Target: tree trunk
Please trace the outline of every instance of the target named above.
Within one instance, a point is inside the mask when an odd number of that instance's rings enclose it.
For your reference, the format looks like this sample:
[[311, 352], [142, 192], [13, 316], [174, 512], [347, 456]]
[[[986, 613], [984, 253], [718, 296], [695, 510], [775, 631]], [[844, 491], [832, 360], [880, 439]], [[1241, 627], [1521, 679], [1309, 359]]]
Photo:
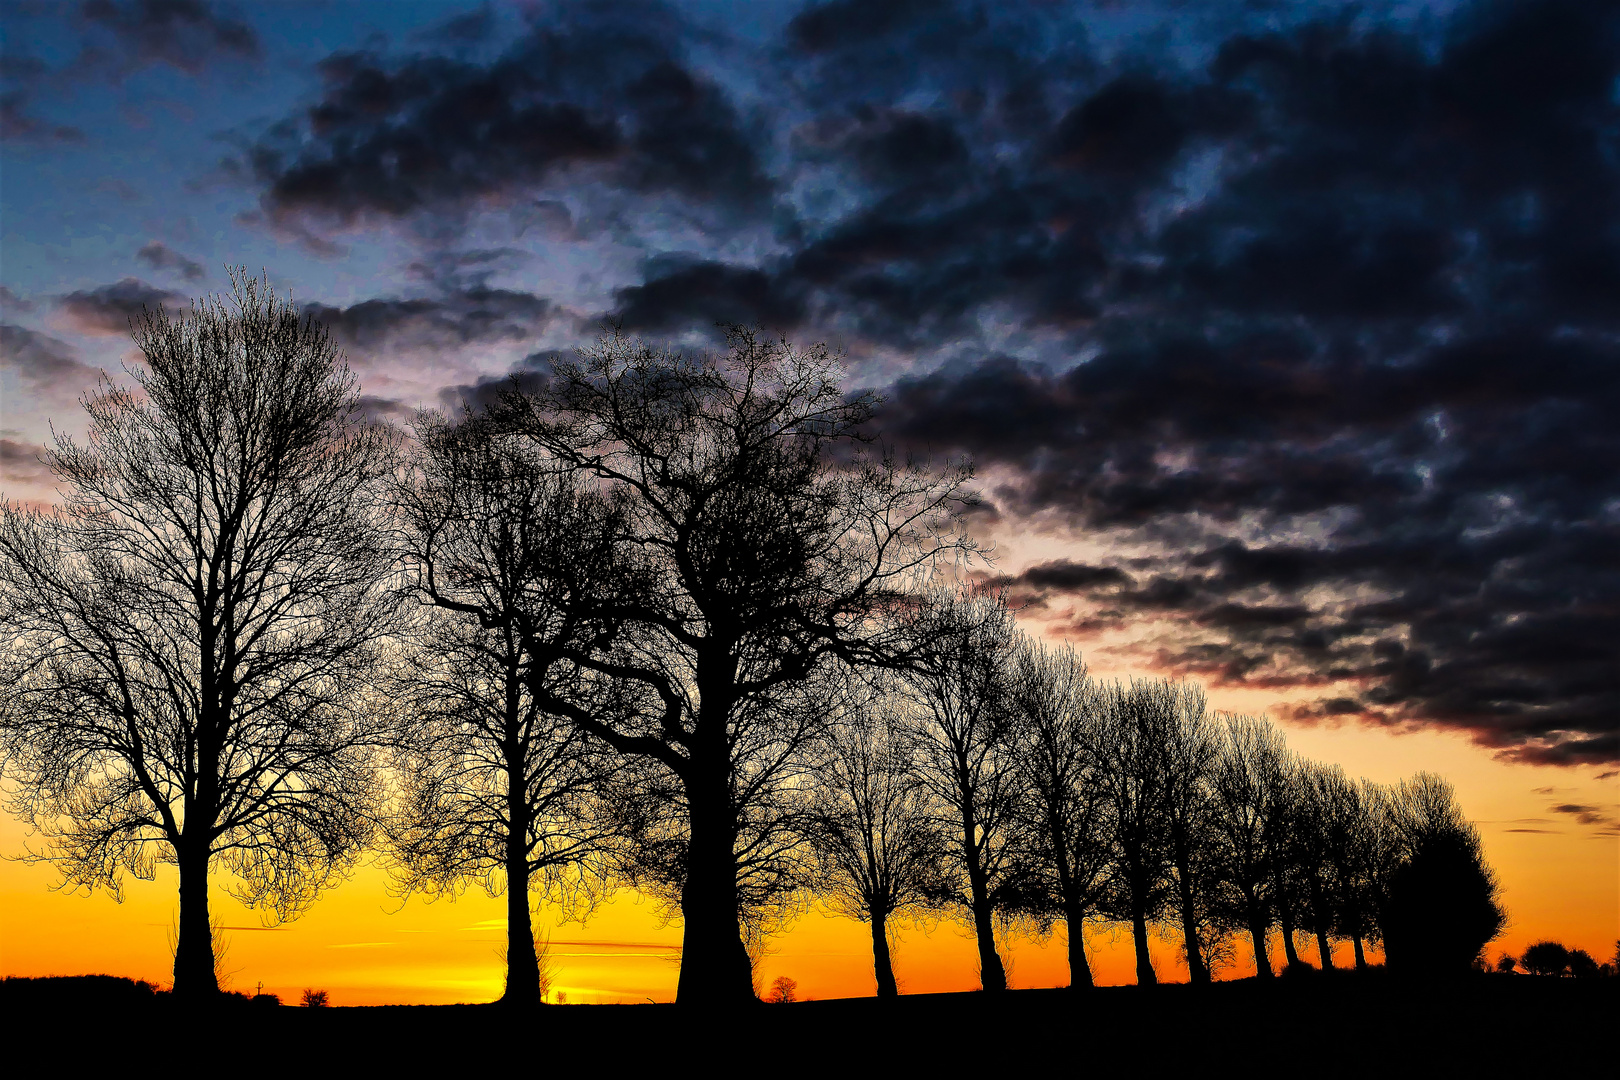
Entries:
[[687, 780], [690, 822], [685, 879], [682, 890], [683, 952], [676, 1001], [682, 1004], [729, 1007], [758, 1001], [753, 992], [751, 964], [740, 933], [733, 832], [729, 818], [727, 784], [722, 773], [717, 782], [710, 776], [707, 785]]
[[1260, 905], [1252, 896], [1247, 901], [1249, 930], [1253, 944], [1257, 977], [1263, 980], [1272, 979], [1274, 975], [1269, 959], [1266, 939], [1268, 926]]
[[1094, 986], [1094, 980], [1084, 946], [1084, 912], [1075, 903], [1066, 906], [1066, 921], [1068, 941], [1068, 958], [1071, 975], [1071, 988], [1090, 988]]
[[1294, 940], [1295, 926], [1292, 907], [1288, 900], [1283, 881], [1279, 877], [1276, 892], [1279, 919], [1287, 968], [1299, 967], [1301, 963]]
[[1331, 948], [1326, 931], [1318, 928], [1316, 932], [1322, 971], [1329, 971], [1334, 970]]
[[1147, 887], [1139, 868], [1132, 868], [1138, 870], [1127, 878], [1129, 884], [1133, 939], [1136, 953], [1136, 974], [1138, 986], [1156, 985], [1158, 980], [1152, 965], [1148, 947], [1146, 911]]
[[1133, 941], [1135, 945], [1137, 962], [1137, 985], [1141, 986], [1156, 985], [1158, 980], [1152, 966], [1148, 949], [1148, 939], [1145, 915], [1140, 906], [1133, 903], [1132, 924]]
[[513, 824], [507, 839], [506, 873], [507, 877], [507, 966], [505, 990], [500, 1002], [508, 1005], [533, 1007], [543, 1002], [538, 959], [534, 938], [529, 903], [529, 872], [525, 840], [527, 829], [526, 814], [508, 818]]
[[881, 999], [898, 997], [898, 987], [893, 971], [890, 950], [886, 932], [886, 916], [874, 912], [871, 923], [877, 996]]
[[1329, 917], [1325, 892], [1318, 877], [1313, 874], [1311, 881], [1311, 898], [1313, 929], [1317, 940], [1322, 972], [1334, 970], [1331, 948], [1328, 938]]
[[1202, 958], [1197, 936], [1196, 915], [1190, 869], [1190, 856], [1183, 851], [1178, 859], [1177, 873], [1186, 958], [1189, 970], [1190, 982], [1194, 984], [1207, 984], [1211, 981], [1209, 971]]
[[173, 991], [177, 999], [206, 1000], [217, 996], [219, 989], [215, 968], [208, 893], [209, 853], [206, 843], [189, 843], [183, 838], [176, 848], [179, 877], [179, 917], [173, 973]]
[[989, 900], [988, 883], [980, 864], [976, 839], [977, 828], [970, 814], [965, 813], [963, 819], [963, 844], [969, 879], [971, 910], [978, 949], [982, 990], [989, 992], [998, 992], [1007, 989], [1005, 969], [997, 951], [993, 931], [992, 908]]
[[1357, 972], [1365, 972], [1367, 969], [1367, 963], [1364, 951], [1362, 936], [1358, 933], [1352, 935], [1352, 939], [1354, 948], [1355, 964]]

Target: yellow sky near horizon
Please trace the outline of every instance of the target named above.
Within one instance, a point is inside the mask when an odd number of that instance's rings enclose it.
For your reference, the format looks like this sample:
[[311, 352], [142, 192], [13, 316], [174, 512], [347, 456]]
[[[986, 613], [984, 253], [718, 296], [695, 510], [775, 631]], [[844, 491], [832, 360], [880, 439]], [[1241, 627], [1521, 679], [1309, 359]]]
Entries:
[[[1554, 805], [1598, 805], [1611, 822], [1620, 814], [1620, 781], [1596, 768], [1573, 769], [1506, 763], [1457, 735], [1432, 732], [1394, 734], [1347, 724], [1338, 728], [1285, 725], [1291, 746], [1310, 757], [1342, 764], [1349, 774], [1389, 783], [1424, 768], [1444, 775], [1455, 785], [1462, 808], [1480, 827], [1488, 859], [1501, 879], [1510, 925], [1490, 951], [1520, 953], [1530, 942], [1549, 937], [1607, 960], [1620, 936], [1620, 843], [1611, 826], [1583, 824]], [[213, 912], [228, 928], [224, 968], [236, 990], [263, 988], [295, 1002], [304, 987], [328, 990], [335, 1005], [488, 1001], [500, 994], [505, 902], [472, 890], [455, 902], [392, 899], [384, 870], [370, 862], [297, 921], [269, 930], [214, 882]], [[154, 882], [128, 881], [125, 901], [53, 891], [54, 870], [13, 860], [26, 841], [22, 824], [7, 815], [0, 824], [0, 976], [106, 973], [167, 983], [176, 897], [173, 869], [164, 868]], [[551, 936], [555, 987], [574, 1002], [673, 1000], [681, 929], [662, 920], [655, 904], [625, 891], [602, 904], [586, 924], [555, 926], [548, 911], [536, 923]], [[867, 926], [811, 909], [774, 940], [761, 968], [765, 986], [781, 974], [797, 980], [801, 997], [823, 998], [872, 994], [870, 933]], [[964, 927], [942, 920], [924, 928], [902, 922], [897, 928], [896, 970], [904, 992], [967, 990], [977, 986], [974, 946]], [[1066, 951], [1061, 929], [1044, 943], [1015, 936], [1006, 943], [1015, 987], [1067, 985]], [[1135, 977], [1129, 934], [1120, 927], [1089, 926], [1087, 948], [1100, 984], [1125, 984]], [[1165, 979], [1184, 977], [1173, 932], [1153, 940], [1154, 965]], [[1226, 978], [1252, 973], [1252, 958], [1240, 935]], [[1349, 946], [1337, 951], [1337, 963], [1349, 963]], [[1212, 694], [1215, 707], [1238, 707]]]

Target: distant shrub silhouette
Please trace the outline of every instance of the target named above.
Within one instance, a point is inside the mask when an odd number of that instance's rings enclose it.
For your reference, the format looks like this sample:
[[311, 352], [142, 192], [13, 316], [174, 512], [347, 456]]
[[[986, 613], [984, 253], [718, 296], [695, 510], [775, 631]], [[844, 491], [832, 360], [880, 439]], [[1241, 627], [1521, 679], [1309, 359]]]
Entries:
[[66, 1014], [84, 1009], [107, 1010], [123, 1010], [151, 1005], [161, 996], [168, 996], [148, 982], [102, 974], [96, 975], [42, 977], [7, 977], [0, 980], [0, 1014], [8, 1014], [20, 1007], [43, 1007]]
[[329, 998], [327, 990], [317, 990], [306, 988], [303, 992], [300, 1003], [301, 1007], [312, 1008], [323, 1008], [329, 1006]]
[[1569, 951], [1569, 973], [1573, 976], [1581, 978], [1597, 977], [1600, 973], [1600, 968], [1597, 962], [1590, 954], [1580, 949], [1574, 949]]
[[1533, 944], [1527, 948], [1522, 957], [1521, 961], [1526, 970], [1533, 974], [1545, 976], [1561, 976], [1568, 971], [1570, 964], [1570, 955], [1566, 947], [1559, 943], [1551, 941], [1542, 941]]
[[1510, 974], [1514, 973], [1518, 965], [1517, 959], [1511, 955], [1504, 953], [1499, 956], [1496, 965], [1496, 970], [1501, 973], [1506, 974]]
[[796, 1000], [797, 981], [784, 975], [778, 977], [773, 983], [767, 1000], [771, 1003], [790, 1003]]

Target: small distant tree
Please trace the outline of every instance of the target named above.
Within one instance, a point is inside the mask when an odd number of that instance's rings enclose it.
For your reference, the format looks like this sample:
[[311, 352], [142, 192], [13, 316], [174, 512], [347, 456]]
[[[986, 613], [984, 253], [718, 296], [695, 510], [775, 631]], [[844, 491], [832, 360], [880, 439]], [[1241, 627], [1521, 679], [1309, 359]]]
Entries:
[[84, 399], [90, 427], [85, 443], [60, 434], [45, 455], [64, 502], [57, 510], [0, 506], [0, 755], [13, 791], [8, 807], [47, 840], [31, 857], [56, 864], [71, 887], [105, 889], [119, 899], [124, 874], [150, 880], [161, 862], [178, 867], [179, 909], [173, 992], [182, 999], [214, 996], [219, 990], [210, 938], [208, 875], [217, 862], [234, 873], [234, 895], [277, 919], [292, 918], [346, 871], [368, 838], [378, 787], [373, 764], [389, 725], [372, 692], [398, 610], [379, 495], [396, 462], [397, 435], [364, 419], [355, 380], [325, 330], [259, 282], [237, 273], [230, 298], [197, 303], [183, 318], [147, 310], [132, 330], [145, 364], [132, 369], [133, 386], [104, 382]]
[[326, 990], [319, 990], [307, 988], [303, 990], [300, 1002], [300, 1007], [313, 1008], [323, 1008], [329, 1006], [329, 996]]
[[796, 999], [797, 981], [784, 975], [776, 978], [773, 983], [767, 999], [769, 1003], [793, 1003]]
[[1573, 976], [1579, 978], [1597, 977], [1600, 973], [1600, 967], [1596, 960], [1588, 953], [1578, 948], [1569, 951], [1569, 973]]
[[1533, 944], [1526, 949], [1521, 959], [1522, 966], [1531, 974], [1545, 976], [1560, 976], [1567, 973], [1570, 963], [1570, 955], [1566, 947], [1559, 943], [1551, 941], [1542, 941]]
[[1509, 954], [1504, 953], [1499, 956], [1495, 966], [1497, 972], [1504, 974], [1511, 974], [1515, 972], [1519, 963], [1516, 958]]

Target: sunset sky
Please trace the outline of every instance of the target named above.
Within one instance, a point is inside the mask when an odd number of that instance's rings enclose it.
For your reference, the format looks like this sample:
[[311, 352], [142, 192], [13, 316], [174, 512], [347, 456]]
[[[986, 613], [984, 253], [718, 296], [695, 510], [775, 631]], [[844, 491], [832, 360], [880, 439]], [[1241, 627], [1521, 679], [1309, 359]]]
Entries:
[[[333, 330], [376, 417], [406, 424], [418, 408], [457, 409], [619, 322], [629, 333], [697, 350], [713, 344], [716, 322], [744, 322], [842, 351], [851, 387], [881, 391], [883, 437], [903, 449], [975, 459], [984, 500], [970, 520], [1030, 632], [1074, 642], [1100, 677], [1163, 673], [1202, 681], [1217, 709], [1270, 714], [1300, 752], [1381, 782], [1429, 769], [1450, 778], [1502, 882], [1511, 923], [1491, 955], [1549, 936], [1607, 959], [1620, 932], [1620, 18], [1608, 3], [1269, 3], [631, 2], [595, 4], [7, 2], [0, 9], [0, 491], [22, 503], [56, 500], [37, 453], [52, 431], [82, 432], [81, 394], [131, 361], [128, 316], [223, 289], [228, 265], [260, 271]], [[475, 891], [454, 904], [392, 899], [383, 870], [369, 863], [297, 922], [269, 929], [217, 887], [236, 989], [326, 987], [337, 1004], [486, 1000], [500, 993], [503, 905]], [[125, 902], [53, 892], [50, 867], [0, 862], [0, 975], [110, 973], [167, 980], [175, 878], [130, 883]], [[551, 927], [557, 987], [577, 1001], [672, 999], [680, 935], [650, 904], [620, 892], [580, 924]], [[764, 966], [816, 998], [872, 992], [866, 928], [811, 910], [777, 941]], [[897, 974], [910, 992], [976, 986], [974, 950], [964, 930], [946, 922], [900, 929]], [[1066, 983], [1062, 938], [1010, 941], [1014, 986]], [[1132, 981], [1128, 934], [1092, 927], [1099, 981]], [[23, 827], [3, 818], [0, 855], [24, 851]], [[1162, 976], [1176, 977], [1174, 936], [1153, 945]], [[1241, 943], [1224, 975], [1253, 970]]]

